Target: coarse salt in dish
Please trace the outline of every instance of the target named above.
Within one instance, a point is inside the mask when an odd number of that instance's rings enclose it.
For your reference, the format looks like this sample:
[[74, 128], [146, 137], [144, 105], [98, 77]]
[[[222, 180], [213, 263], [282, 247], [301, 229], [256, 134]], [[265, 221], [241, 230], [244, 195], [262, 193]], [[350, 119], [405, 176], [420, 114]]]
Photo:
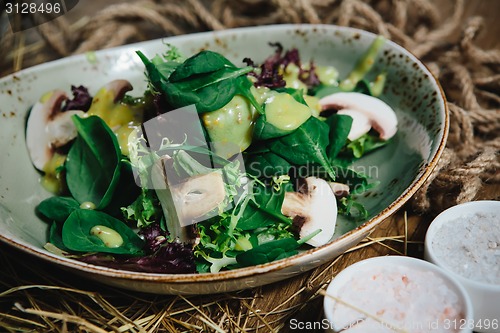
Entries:
[[472, 313], [470, 302], [463, 288], [452, 278], [435, 266], [424, 261], [412, 258], [391, 256], [374, 258], [365, 260], [351, 266], [336, 276], [328, 288], [324, 303], [325, 315], [330, 323], [331, 332], [375, 332], [379, 333], [404, 332], [410, 333], [429, 332], [472, 332], [465, 327], [462, 331], [459, 324], [453, 324], [468, 320]]
[[[444, 224], [436, 231], [431, 245], [436, 256], [440, 258], [445, 266], [452, 271], [466, 278], [480, 282], [492, 284], [500, 285], [500, 211], [498, 212], [480, 212], [463, 215], [458, 217], [451, 223]], [[464, 230], [460, 237], [457, 236], [457, 230]]]
[[454, 206], [444, 211], [434, 219], [427, 231], [425, 239], [425, 259], [435, 264], [450, 273], [464, 287], [470, 298], [474, 309], [473, 327], [475, 332], [486, 333], [500, 333], [500, 201], [488, 201], [484, 200], [465, 203]]

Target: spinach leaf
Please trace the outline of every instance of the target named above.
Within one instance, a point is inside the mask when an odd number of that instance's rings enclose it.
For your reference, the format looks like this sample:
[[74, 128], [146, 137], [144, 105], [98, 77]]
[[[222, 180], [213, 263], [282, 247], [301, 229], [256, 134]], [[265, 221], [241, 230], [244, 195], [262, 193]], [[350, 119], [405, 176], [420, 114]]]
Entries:
[[258, 178], [270, 178], [273, 176], [277, 176], [287, 174], [292, 167], [290, 163], [282, 157], [268, 150], [266, 151], [252, 152], [248, 152], [244, 155], [246, 171], [251, 175]]
[[319, 229], [314, 231], [305, 237], [298, 240], [292, 237], [275, 240], [264, 243], [242, 253], [239, 253], [236, 257], [237, 262], [242, 266], [246, 266], [257, 265], [285, 258], [294, 255], [298, 253], [297, 249], [303, 244], [305, 243], [322, 231]]
[[98, 209], [103, 209], [110, 203], [116, 187], [120, 179], [120, 163], [121, 153], [116, 136], [100, 117], [96, 116], [92, 116], [83, 119], [73, 115], [73, 120], [79, 135], [69, 151], [65, 165], [66, 171], [66, 179], [69, 190], [72, 195], [79, 203], [88, 202], [94, 203]]
[[113, 216], [121, 215], [121, 208], [127, 206], [133, 202], [141, 192], [141, 188], [137, 185], [135, 181], [131, 163], [127, 160], [121, 160], [120, 165], [120, 177], [112, 196], [112, 198], [108, 205], [104, 210], [107, 213]]
[[80, 205], [74, 198], [66, 197], [55, 196], [46, 199], [41, 202], [36, 208], [37, 213], [42, 215], [52, 221], [62, 224], [74, 210], [80, 209]]
[[151, 85], [159, 92], [163, 93], [169, 105], [173, 108], [178, 108], [189, 105], [195, 104], [198, 112], [203, 113], [219, 109], [228, 103], [236, 94], [240, 94], [247, 98], [258, 111], [262, 114], [262, 109], [251, 93], [250, 89], [252, 85], [246, 74], [252, 71], [253, 67], [249, 66], [242, 68], [237, 67], [220, 54], [210, 51], [203, 51], [193, 56], [180, 65], [167, 77], [148, 59], [139, 50], [137, 53], [145, 65]]
[[169, 66], [162, 68], [160, 60], [162, 60], [157, 57], [153, 58], [153, 61], [151, 61], [140, 51], [136, 51], [137, 55], [139, 56], [141, 60], [144, 64], [146, 68], [147, 77], [150, 82], [149, 82], [158, 93], [163, 91], [162, 87], [168, 78], [175, 69]]
[[257, 118], [254, 126], [253, 135], [253, 140], [257, 141], [261, 141], [281, 137], [287, 135], [294, 131], [289, 131], [280, 129], [273, 125], [267, 122], [265, 114], [264, 114]]
[[[67, 248], [74, 251], [85, 252], [97, 252], [136, 255], [144, 255], [143, 251], [144, 241], [131, 229], [123, 222], [99, 211], [81, 209], [73, 212], [68, 218], [64, 224], [62, 230], [62, 241]], [[103, 226], [112, 229], [118, 233], [123, 240], [122, 246], [114, 247], [107, 247], [103, 241], [97, 236], [91, 234], [91, 229], [96, 226]]]
[[236, 258], [237, 262], [243, 267], [263, 264], [288, 257], [297, 254], [297, 249], [301, 244], [293, 238], [285, 238], [282, 239], [271, 241], [258, 246], [237, 255]]
[[251, 91], [251, 89], [253, 85], [252, 81], [245, 75], [235, 78], [234, 82], [236, 93], [237, 94], [241, 95], [249, 100], [249, 101], [261, 115], [262, 114], [264, 113], [262, 106], [259, 103], [255, 98]]
[[245, 74], [251, 71], [251, 67], [241, 69], [234, 66], [234, 68], [223, 68], [215, 72], [204, 74], [177, 82], [170, 83], [166, 83], [164, 89], [165, 95], [167, 102], [175, 108], [179, 108], [188, 105], [195, 104], [198, 112], [203, 113], [219, 109], [231, 101], [231, 100], [238, 92], [249, 99], [253, 106], [260, 110], [260, 106], [255, 100], [249, 89], [245, 89], [245, 81], [250, 82]]
[[235, 67], [230, 61], [220, 54], [212, 51], [204, 50], [185, 60], [180, 66], [179, 65], [169, 78], [170, 82], [174, 82], [186, 79], [193, 75], [204, 74], [214, 72], [226, 67], [234, 68]]
[[371, 96], [373, 96], [372, 89], [370, 83], [370, 82], [365, 79], [362, 79], [357, 83], [355, 87], [352, 91], [362, 93]]
[[330, 127], [329, 134], [329, 144], [327, 148], [327, 154], [330, 159], [335, 158], [339, 153], [345, 145], [348, 139], [347, 138], [351, 128], [353, 120], [351, 116], [335, 114], [326, 119], [326, 124]]
[[326, 148], [329, 143], [329, 126], [315, 117], [311, 117], [292, 133], [286, 136], [265, 142], [270, 151], [286, 160], [291, 164], [298, 165], [308, 165], [315, 162], [325, 169], [331, 179], [335, 180], [335, 173], [328, 159], [326, 152]]
[[50, 227], [49, 232], [49, 242], [61, 250], [66, 251], [70, 251], [64, 244], [62, 240], [62, 224], [56, 223], [58, 222], [53, 222]]
[[291, 224], [291, 220], [284, 216], [281, 212], [281, 208], [286, 190], [291, 191], [291, 184], [289, 183], [281, 187], [280, 191], [275, 191], [272, 187], [268, 186], [264, 187], [257, 183], [253, 187], [253, 195], [254, 201], [250, 201], [250, 205], [247, 205], [243, 214], [238, 222], [237, 227], [242, 230], [252, 230], [276, 224], [278, 222], [285, 222]]
[[326, 171], [327, 175], [332, 179], [335, 179], [335, 173], [329, 160], [326, 152], [326, 148], [329, 143], [329, 126], [320, 120], [314, 117], [310, 117], [306, 122], [290, 134], [285, 136], [261, 142], [258, 149], [254, 146], [250, 147], [246, 154], [246, 164], [247, 170], [250, 174], [260, 178], [262, 177], [267, 178], [288, 173], [293, 166], [305, 166], [313, 164], [317, 164]]
[[195, 104], [198, 113], [203, 113], [216, 110], [224, 106], [232, 99], [236, 92], [233, 82], [234, 78], [228, 70], [224, 70], [209, 74], [205, 77], [199, 77], [192, 80], [194, 81], [185, 81], [178, 83], [165, 83], [163, 89], [167, 102], [174, 108], [178, 108], [190, 105]]
[[332, 166], [342, 168], [347, 168], [356, 160], [352, 155], [350, 156], [345, 155], [345, 150], [342, 150], [340, 154], [335, 158], [330, 159], [330, 162]]
[[[216, 86], [221, 83], [226, 83], [224, 84], [232, 83], [234, 79], [246, 74], [251, 71], [251, 68], [238, 68], [233, 66], [232, 68], [224, 67], [214, 72], [205, 73], [204, 75], [197, 75], [181, 81], [170, 81], [170, 85], [174, 85], [178, 89], [182, 91], [190, 92], [195, 93], [204, 93], [203, 88], [212, 88], [211, 91]], [[235, 93], [235, 86], [231, 87]], [[173, 76], [176, 72], [171, 75]]]

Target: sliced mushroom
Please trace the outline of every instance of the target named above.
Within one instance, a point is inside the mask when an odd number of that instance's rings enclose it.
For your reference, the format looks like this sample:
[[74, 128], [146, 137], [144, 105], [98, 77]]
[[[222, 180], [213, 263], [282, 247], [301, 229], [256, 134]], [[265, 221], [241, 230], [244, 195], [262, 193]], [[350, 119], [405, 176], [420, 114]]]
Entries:
[[207, 174], [191, 177], [187, 180], [175, 186], [172, 190], [176, 206], [182, 218], [180, 220], [182, 225], [185, 226], [198, 222], [200, 218], [216, 208], [225, 199], [225, 190], [224, 183], [221, 172], [215, 171]]
[[133, 88], [130, 82], [126, 80], [113, 80], [102, 87], [97, 91], [93, 99], [87, 114], [99, 116], [111, 129], [116, 134], [119, 145], [123, 154], [128, 156], [128, 139], [132, 131], [136, 128], [140, 126], [143, 121], [144, 112], [143, 107], [130, 105], [122, 102], [125, 94]]
[[350, 192], [350, 189], [348, 185], [346, 184], [335, 182], [330, 182], [329, 185], [333, 192], [336, 197], [341, 198], [348, 196]]
[[56, 148], [61, 147], [68, 143], [72, 140], [77, 136], [77, 131], [72, 119], [73, 115], [83, 116], [85, 112], [78, 110], [71, 110], [57, 114], [51, 121], [47, 123], [46, 130], [52, 146]]
[[135, 120], [136, 115], [131, 110], [120, 103], [127, 92], [133, 89], [133, 88], [129, 81], [125, 80], [113, 80], [98, 90], [94, 97], [91, 105], [88, 111], [88, 115], [96, 115], [105, 121], [108, 126], [115, 130], [122, 126], [126, 125], [130, 122]]
[[27, 121], [26, 136], [27, 147], [33, 164], [37, 169], [42, 170], [54, 155], [56, 149], [66, 144], [75, 138], [77, 134], [76, 129], [71, 119], [72, 115], [77, 115], [82, 116], [85, 112], [76, 110], [61, 112], [61, 104], [68, 98], [63, 91], [55, 90], [44, 97], [32, 107], [29, 117]]
[[301, 239], [311, 234], [321, 228], [321, 232], [306, 242], [308, 244], [317, 247], [321, 246], [329, 242], [333, 236], [335, 230], [337, 215], [337, 202], [333, 191], [328, 182], [322, 179], [314, 177], [307, 177], [297, 192], [287, 192], [284, 199], [281, 210], [283, 214], [292, 218], [294, 225], [299, 229], [299, 236]]
[[190, 236], [190, 226], [195, 223], [205, 219], [210, 212], [217, 208], [220, 203], [225, 199], [226, 193], [222, 173], [216, 171], [198, 176], [194, 176], [174, 185], [168, 183], [167, 161], [170, 157], [166, 156], [159, 160], [152, 170], [152, 183], [155, 190], [160, 201], [167, 225], [167, 228], [172, 238], [179, 242], [192, 244], [193, 240]]
[[116, 103], [118, 102], [125, 96], [126, 92], [127, 92], [133, 89], [133, 87], [129, 81], [121, 79], [110, 81], [105, 87], [107, 90], [112, 92], [114, 96], [114, 102]]
[[[342, 92], [329, 95], [321, 98], [319, 102], [323, 110], [333, 109], [338, 110], [345, 110], [343, 114], [351, 115], [352, 110], [360, 112], [368, 118], [371, 126], [374, 129], [379, 133], [381, 139], [387, 140], [394, 136], [397, 130], [397, 118], [393, 109], [383, 101], [379, 99], [365, 94], [353, 92]], [[361, 131], [357, 128], [353, 128], [352, 131]]]
[[359, 111], [351, 109], [343, 109], [337, 112], [339, 114], [346, 115], [350, 116], [353, 120], [352, 124], [348, 137], [349, 141], [353, 141], [359, 138], [370, 131], [371, 127], [372, 127], [369, 118], [363, 113]]

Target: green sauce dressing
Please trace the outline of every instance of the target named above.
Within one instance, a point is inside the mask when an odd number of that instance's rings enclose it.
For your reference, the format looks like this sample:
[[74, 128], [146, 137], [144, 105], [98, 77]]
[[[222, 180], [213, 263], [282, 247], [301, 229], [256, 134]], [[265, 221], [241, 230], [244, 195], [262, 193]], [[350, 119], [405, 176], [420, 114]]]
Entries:
[[246, 98], [236, 94], [229, 103], [220, 109], [210, 112], [204, 113], [202, 116], [203, 123], [214, 146], [216, 153], [224, 157], [229, 157], [246, 149], [250, 146], [252, 139], [252, 135], [254, 122], [259, 114]]
[[338, 85], [338, 81], [339, 73], [337, 69], [335, 67], [331, 66], [317, 66], [316, 69], [316, 73], [321, 83], [325, 85]]
[[66, 157], [67, 156], [57, 153], [56, 152], [43, 168], [44, 174], [41, 178], [40, 182], [43, 187], [50, 192], [59, 195], [63, 193], [64, 187], [64, 182], [63, 175], [58, 171], [64, 164]]
[[143, 120], [143, 109], [140, 107], [132, 106], [122, 103], [115, 103], [113, 93], [105, 88], [101, 88], [96, 94], [94, 98], [91, 107], [87, 113], [89, 116], [96, 115], [103, 119], [105, 122], [113, 131], [117, 136], [118, 142], [123, 155], [128, 155], [128, 138], [131, 132], [141, 124]]
[[96, 236], [104, 243], [106, 247], [111, 248], [115, 248], [119, 247], [124, 244], [123, 243], [123, 239], [119, 233], [112, 229], [108, 227], [100, 225], [96, 225], [90, 230], [90, 234]]
[[287, 131], [291, 131], [296, 129], [312, 116], [312, 109], [303, 104], [296, 101], [291, 95], [284, 93], [279, 93], [267, 102], [266, 107], [266, 118], [267, 122], [279, 129]]
[[302, 89], [306, 92], [307, 91], [307, 87], [299, 78], [299, 67], [294, 64], [288, 64], [283, 74], [283, 78], [286, 82], [286, 87], [291, 88], [298, 89]]

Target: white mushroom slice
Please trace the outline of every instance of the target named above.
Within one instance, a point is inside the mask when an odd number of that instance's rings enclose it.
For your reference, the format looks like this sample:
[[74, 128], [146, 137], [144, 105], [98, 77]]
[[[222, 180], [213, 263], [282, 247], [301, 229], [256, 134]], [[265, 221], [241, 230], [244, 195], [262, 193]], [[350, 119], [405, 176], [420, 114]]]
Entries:
[[204, 216], [211, 211], [218, 207], [225, 197], [225, 190], [223, 178], [221, 172], [215, 171], [207, 174], [191, 177], [182, 183], [175, 186], [172, 189], [175, 204], [181, 217], [181, 225], [186, 226], [200, 221], [198, 219]]
[[222, 174], [216, 171], [206, 174], [191, 177], [179, 184], [171, 185], [168, 182], [165, 161], [171, 157], [164, 157], [152, 168], [152, 183], [162, 207], [167, 226], [168, 231], [172, 238], [179, 242], [186, 243], [192, 243], [195, 241], [190, 234], [189, 226], [199, 221], [216, 208], [224, 199], [226, 194]]
[[172, 240], [181, 243], [193, 243], [194, 241], [190, 235], [189, 231], [186, 227], [182, 227], [177, 214], [172, 193], [169, 187], [165, 172], [165, 168], [167, 161], [171, 159], [171, 156], [165, 155], [151, 168], [151, 184], [156, 193], [161, 205], [163, 213], [169, 234]]
[[366, 115], [362, 112], [350, 109], [343, 109], [337, 112], [338, 114], [347, 115], [351, 117], [353, 121], [348, 137], [349, 141], [353, 141], [359, 138], [370, 131], [371, 127], [372, 127], [370, 121]]
[[117, 79], [110, 82], [105, 86], [106, 90], [111, 91], [113, 94], [115, 103], [119, 101], [125, 96], [126, 92], [127, 92], [133, 89], [133, 88], [130, 82], [126, 80], [121, 79]]
[[73, 115], [77, 115], [81, 118], [84, 114], [84, 111], [76, 110], [72, 110], [63, 112], [57, 114], [51, 121], [47, 123], [46, 130], [51, 146], [56, 148], [61, 147], [68, 143], [72, 140], [77, 137], [77, 130], [73, 122], [72, 117]]
[[346, 196], [349, 195], [350, 191], [350, 189], [348, 185], [346, 184], [335, 182], [330, 182], [329, 184], [335, 196], [341, 198]]
[[55, 153], [55, 149], [62, 146], [75, 138], [77, 133], [74, 125], [70, 118], [74, 114], [83, 115], [84, 111], [71, 111], [61, 112], [61, 104], [68, 98], [63, 91], [55, 90], [34, 105], [32, 108], [27, 121], [26, 136], [27, 147], [33, 164], [37, 169], [42, 170]]
[[305, 184], [299, 188], [299, 192], [287, 192], [282, 205], [281, 212], [285, 215], [293, 218], [293, 223], [299, 230], [299, 236], [301, 239], [311, 234], [319, 229], [322, 231], [305, 243], [315, 247], [321, 246], [329, 242], [332, 238], [335, 230], [337, 215], [337, 204], [335, 196], [328, 182], [322, 179], [314, 177], [309, 177], [305, 179]]
[[397, 118], [393, 109], [380, 99], [360, 93], [352, 92], [342, 92], [329, 95], [321, 98], [319, 102], [323, 110], [332, 109], [340, 110], [344, 109], [355, 110], [364, 114], [370, 121], [371, 126], [379, 133], [381, 139], [387, 140], [394, 136], [397, 130]]

